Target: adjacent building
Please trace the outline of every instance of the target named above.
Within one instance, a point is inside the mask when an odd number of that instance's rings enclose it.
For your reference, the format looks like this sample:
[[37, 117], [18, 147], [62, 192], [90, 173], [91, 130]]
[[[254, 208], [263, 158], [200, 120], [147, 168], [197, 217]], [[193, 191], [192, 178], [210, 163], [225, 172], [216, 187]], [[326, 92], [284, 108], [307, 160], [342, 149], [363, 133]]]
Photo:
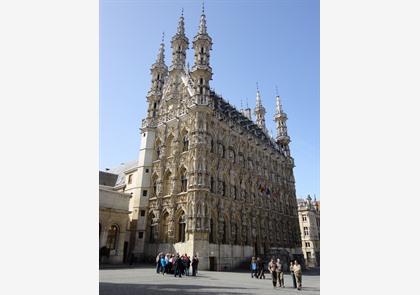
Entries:
[[117, 175], [100, 171], [99, 178], [99, 241], [100, 263], [122, 263], [127, 255], [127, 248], [128, 244], [125, 242], [126, 238], [126, 231], [129, 220], [129, 204], [131, 196], [132, 195], [119, 192], [114, 188], [119, 175]]
[[305, 262], [307, 267], [320, 267], [320, 201], [312, 200], [309, 194], [306, 199], [298, 199], [298, 209], [300, 228], [302, 244], [302, 250], [305, 258]]

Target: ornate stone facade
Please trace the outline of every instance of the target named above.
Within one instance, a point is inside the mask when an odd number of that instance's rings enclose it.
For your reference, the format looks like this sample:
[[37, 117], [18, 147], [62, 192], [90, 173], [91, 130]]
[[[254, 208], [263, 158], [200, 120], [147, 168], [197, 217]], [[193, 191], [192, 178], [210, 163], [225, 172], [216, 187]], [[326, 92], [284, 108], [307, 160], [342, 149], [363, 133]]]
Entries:
[[[287, 116], [281, 109], [279, 97], [275, 119], [278, 131], [276, 140], [270, 137], [265, 129], [264, 109], [259, 91], [257, 95], [257, 124], [251, 120], [250, 110], [239, 111], [210, 89], [209, 82], [212, 78], [212, 69], [210, 65], [210, 52], [212, 48], [212, 38], [207, 34], [206, 17], [203, 10], [197, 35], [193, 38], [194, 64], [191, 69], [184, 64], [189, 41], [185, 35], [183, 15], [180, 17], [177, 32], [171, 41], [172, 53], [172, 63], [169, 70], [164, 61], [164, 45], [162, 41], [156, 62], [151, 67], [152, 85], [147, 95], [148, 113], [141, 125], [141, 136], [142, 140], [136, 176], [138, 185], [133, 188], [133, 201], [130, 208], [134, 213], [131, 217], [133, 226], [130, 252], [147, 257], [154, 257], [160, 250], [192, 254], [198, 253], [200, 260], [199, 268], [217, 270], [234, 267], [252, 255], [269, 255], [275, 253], [301, 254], [301, 246], [293, 172], [294, 162], [290, 155], [286, 124]], [[137, 239], [137, 232], [144, 232], [144, 238]], [[143, 218], [134, 212], [147, 212]]]

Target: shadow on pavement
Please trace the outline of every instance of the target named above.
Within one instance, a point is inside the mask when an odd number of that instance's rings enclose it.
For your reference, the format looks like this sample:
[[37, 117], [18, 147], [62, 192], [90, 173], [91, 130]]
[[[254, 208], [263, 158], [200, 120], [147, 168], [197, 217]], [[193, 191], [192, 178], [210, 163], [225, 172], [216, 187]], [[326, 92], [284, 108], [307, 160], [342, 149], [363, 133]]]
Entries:
[[248, 288], [236, 287], [235, 288], [229, 287], [208, 286], [196, 285], [189, 285], [185, 284], [183, 285], [167, 284], [163, 285], [143, 284], [126, 284], [103, 282], [99, 282], [99, 295], [117, 295], [121, 294], [126, 295], [134, 295], [149, 294], [153, 295], [162, 294], [198, 294], [203, 295], [226, 294], [255, 294], [255, 292], [251, 293], [229, 291], [229, 289], [246, 289]]

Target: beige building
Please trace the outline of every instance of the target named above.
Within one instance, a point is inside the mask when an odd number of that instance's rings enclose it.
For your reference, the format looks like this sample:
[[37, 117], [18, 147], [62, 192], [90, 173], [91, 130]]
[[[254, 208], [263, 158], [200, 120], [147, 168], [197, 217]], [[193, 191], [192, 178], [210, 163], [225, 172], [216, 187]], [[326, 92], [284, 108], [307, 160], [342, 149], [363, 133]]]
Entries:
[[305, 258], [305, 262], [307, 267], [316, 267], [320, 266], [320, 202], [315, 199], [314, 202], [309, 195], [305, 200], [301, 199], [298, 200], [298, 210], [300, 227], [302, 244], [302, 250]]
[[277, 137], [272, 139], [265, 126], [265, 111], [260, 93], [257, 88], [255, 115], [256, 121], [252, 120], [251, 109], [238, 110], [210, 88], [212, 73], [210, 62], [212, 39], [207, 32], [204, 10], [200, 19], [199, 29], [192, 42], [194, 54], [194, 64], [191, 69], [186, 64], [186, 54], [190, 43], [184, 32], [184, 17], [180, 17], [176, 34], [171, 38], [172, 62], [168, 69], [165, 63], [163, 40], [156, 61], [151, 68], [151, 86], [147, 95], [148, 109], [147, 116], [141, 123], [141, 142], [138, 160], [108, 171], [120, 175], [113, 189], [132, 195], [129, 205], [130, 217], [128, 244], [128, 252], [134, 254], [137, 258], [153, 260], [158, 252], [197, 254], [200, 260], [199, 269], [221, 270], [236, 267], [254, 255], [262, 256], [279, 255], [286, 262], [292, 258], [303, 260], [301, 245], [293, 169], [294, 161], [290, 153], [286, 122], [287, 118], [277, 95], [275, 120], [277, 127]]
[[119, 192], [114, 189], [115, 183], [114, 179], [117, 180], [117, 175], [109, 174], [110, 173], [100, 172], [99, 199], [99, 241], [100, 263], [122, 263], [127, 252], [127, 244], [125, 244], [127, 226], [129, 221], [129, 204], [131, 195]]

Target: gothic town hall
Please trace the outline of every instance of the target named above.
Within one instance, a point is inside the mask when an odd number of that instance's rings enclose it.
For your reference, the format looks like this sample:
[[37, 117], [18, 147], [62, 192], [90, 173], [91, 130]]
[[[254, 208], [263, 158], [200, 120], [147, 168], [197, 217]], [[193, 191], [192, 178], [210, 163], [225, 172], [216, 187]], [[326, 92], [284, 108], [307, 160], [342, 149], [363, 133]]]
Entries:
[[[146, 97], [148, 105], [147, 117], [141, 123], [141, 143], [138, 160], [101, 173], [108, 181], [102, 181], [100, 188], [109, 194], [114, 193], [113, 198], [127, 204], [125, 209], [108, 209], [100, 212], [100, 247], [108, 246], [115, 261], [121, 261], [132, 255], [139, 261], [154, 259], [159, 252], [197, 254], [200, 260], [199, 269], [222, 270], [235, 268], [254, 256], [268, 257], [274, 254], [286, 263], [291, 259], [302, 259], [302, 255], [294, 177], [293, 173], [294, 161], [290, 153], [286, 122], [287, 116], [282, 107], [279, 96], [276, 97], [276, 137], [272, 139], [265, 126], [265, 111], [260, 94], [257, 89], [254, 122], [249, 108], [238, 110], [211, 89], [212, 71], [210, 60], [213, 41], [207, 31], [206, 18], [203, 10], [200, 20], [198, 31], [192, 41], [194, 53], [194, 65], [190, 68], [186, 64], [186, 55], [190, 42], [184, 31], [184, 16], [180, 16], [176, 34], [171, 38], [172, 60], [169, 68], [165, 63], [165, 48], [162, 40], [156, 60], [151, 67], [151, 87]], [[119, 213], [128, 216], [126, 220], [117, 218]]]

